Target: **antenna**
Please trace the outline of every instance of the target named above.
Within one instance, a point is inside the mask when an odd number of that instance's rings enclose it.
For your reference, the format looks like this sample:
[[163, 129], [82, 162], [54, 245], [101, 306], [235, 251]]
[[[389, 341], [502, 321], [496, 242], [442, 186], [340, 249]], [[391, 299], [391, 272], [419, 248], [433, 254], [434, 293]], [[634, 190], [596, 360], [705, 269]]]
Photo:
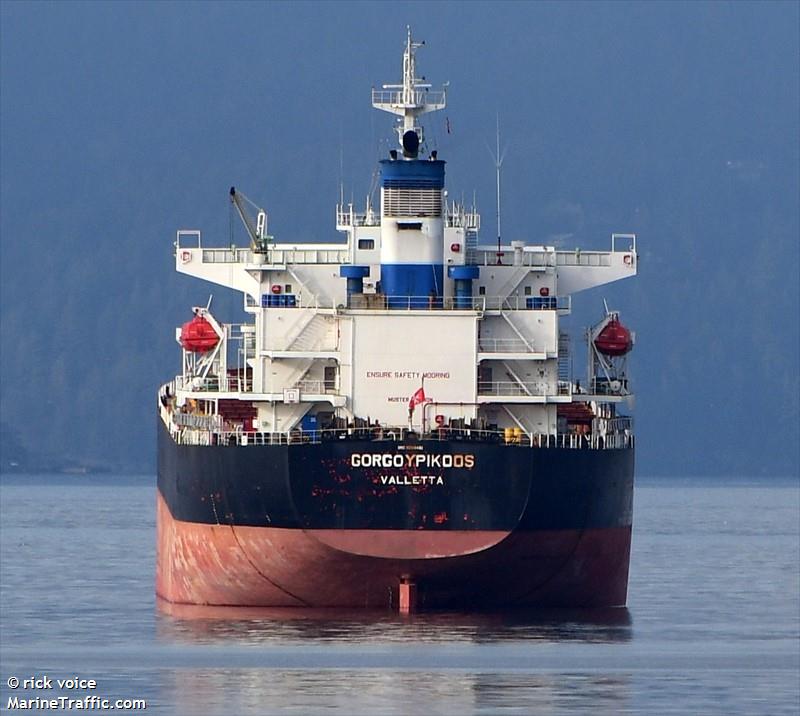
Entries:
[[344, 203], [343, 170], [343, 136], [342, 127], [340, 123], [340, 135], [339, 168], [340, 175], [339, 179], [340, 187], [340, 204], [343, 208]]
[[487, 147], [495, 162], [496, 174], [496, 200], [497, 204], [496, 209], [497, 237], [497, 264], [501, 266], [503, 254], [501, 248], [501, 184], [500, 180], [501, 174], [501, 169], [507, 149], [505, 146], [501, 155], [500, 149], [500, 136], [499, 113], [498, 111], [496, 122], [496, 149], [494, 153], [488, 146]]
[[398, 123], [395, 128], [406, 158], [416, 158], [424, 137], [422, 128], [417, 122], [418, 116], [442, 109], [446, 106], [446, 85], [439, 91], [430, 91], [432, 85], [426, 82], [424, 77], [416, 77], [416, 50], [424, 45], [424, 41], [413, 41], [410, 26], [407, 26], [407, 36], [403, 57], [403, 84], [383, 84], [380, 90], [372, 89], [372, 104], [374, 108], [398, 115]]

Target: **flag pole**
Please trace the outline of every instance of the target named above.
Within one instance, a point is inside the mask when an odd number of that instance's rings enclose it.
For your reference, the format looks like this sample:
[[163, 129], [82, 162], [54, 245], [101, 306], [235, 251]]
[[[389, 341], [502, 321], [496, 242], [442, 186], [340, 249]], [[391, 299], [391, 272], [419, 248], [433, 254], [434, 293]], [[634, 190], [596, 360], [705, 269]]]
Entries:
[[[425, 433], [425, 405], [427, 401], [423, 399], [422, 408], [423, 412], [422, 413], [422, 420], [421, 424], [423, 437]], [[421, 389], [424, 396], [424, 373], [421, 379]]]
[[423, 434], [425, 430], [425, 412], [424, 407], [427, 402], [429, 402], [424, 391], [424, 377], [423, 375], [420, 388], [416, 390], [409, 400], [409, 418], [408, 416], [409, 429], [413, 431], [413, 416], [415, 407], [421, 403], [423, 406], [422, 423], [421, 425]]

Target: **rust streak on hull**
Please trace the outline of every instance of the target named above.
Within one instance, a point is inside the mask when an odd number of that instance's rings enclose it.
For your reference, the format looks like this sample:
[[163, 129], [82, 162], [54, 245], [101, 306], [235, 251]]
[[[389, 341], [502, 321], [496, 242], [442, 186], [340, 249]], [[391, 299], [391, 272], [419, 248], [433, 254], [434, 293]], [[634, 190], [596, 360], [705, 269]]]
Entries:
[[[419, 603], [427, 608], [469, 604], [480, 607], [515, 606], [621, 606], [626, 602], [631, 527], [566, 530], [427, 534], [422, 538], [416, 531], [390, 530], [351, 535], [337, 531], [199, 524], [174, 519], [159, 492], [157, 499], [157, 561], [156, 590], [159, 597], [172, 603], [276, 607], [387, 607], [397, 604], [400, 578], [411, 574], [419, 586]], [[428, 557], [433, 550], [448, 556]]]

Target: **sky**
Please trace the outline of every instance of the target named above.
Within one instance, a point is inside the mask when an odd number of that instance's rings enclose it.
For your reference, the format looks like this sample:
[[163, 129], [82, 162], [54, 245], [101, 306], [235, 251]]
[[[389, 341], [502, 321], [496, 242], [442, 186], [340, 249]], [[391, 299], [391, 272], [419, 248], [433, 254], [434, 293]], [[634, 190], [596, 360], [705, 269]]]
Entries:
[[502, 215], [503, 237], [538, 243], [566, 234], [565, 245], [605, 249], [612, 231], [637, 233], [641, 258], [638, 278], [576, 295], [569, 323], [575, 332], [600, 317], [604, 297], [638, 335], [631, 374], [636, 381], [637, 470], [640, 474], [788, 476], [800, 473], [798, 395], [800, 98], [799, 4], [793, 2], [227, 3], [41, 3], [1, 1], [0, 8], [0, 413], [5, 456], [18, 448], [78, 464], [148, 472], [155, 464], [155, 391], [180, 368], [173, 332], [212, 291], [221, 319], [238, 321], [241, 298], [173, 273], [172, 243], [179, 228], [200, 228], [207, 244], [245, 243], [231, 219], [227, 189], [233, 184], [269, 211], [271, 233], [286, 241], [335, 241], [334, 208], [341, 188], [361, 206], [391, 139], [391, 117], [370, 108], [370, 88], [399, 80], [406, 25], [427, 44], [418, 53], [418, 69], [435, 85], [448, 81], [448, 107], [425, 122], [428, 140], [446, 162], [449, 196], [476, 200], [483, 217], [482, 240], [491, 240], [495, 227], [493, 146], [498, 115], [504, 147]]

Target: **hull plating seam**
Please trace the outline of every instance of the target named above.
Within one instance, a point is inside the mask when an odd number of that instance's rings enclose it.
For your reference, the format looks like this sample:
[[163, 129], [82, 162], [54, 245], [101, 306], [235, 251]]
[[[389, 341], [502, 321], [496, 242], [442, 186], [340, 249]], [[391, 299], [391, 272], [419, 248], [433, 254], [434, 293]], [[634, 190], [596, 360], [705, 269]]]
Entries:
[[266, 576], [258, 567], [249, 556], [246, 550], [236, 534], [236, 530], [235, 526], [231, 525], [230, 528], [235, 541], [247, 561], [258, 575], [267, 582], [299, 602], [304, 606], [311, 606], [311, 605], [299, 597]]

